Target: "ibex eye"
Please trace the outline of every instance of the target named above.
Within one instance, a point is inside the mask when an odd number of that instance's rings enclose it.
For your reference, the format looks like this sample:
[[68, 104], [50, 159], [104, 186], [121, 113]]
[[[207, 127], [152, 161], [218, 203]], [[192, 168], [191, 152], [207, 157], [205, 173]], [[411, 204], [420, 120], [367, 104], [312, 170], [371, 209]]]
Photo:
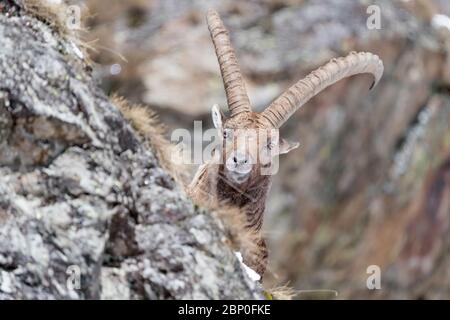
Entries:
[[225, 129], [223, 132], [223, 138], [225, 139], [230, 137], [231, 133], [229, 129]]

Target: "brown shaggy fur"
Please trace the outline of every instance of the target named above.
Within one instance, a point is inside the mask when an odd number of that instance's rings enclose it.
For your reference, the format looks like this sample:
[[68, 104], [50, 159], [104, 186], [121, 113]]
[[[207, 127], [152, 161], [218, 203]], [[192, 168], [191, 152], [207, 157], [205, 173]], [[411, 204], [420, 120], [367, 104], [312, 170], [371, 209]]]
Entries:
[[241, 208], [225, 205], [215, 208], [209, 208], [213, 210], [213, 214], [218, 217], [223, 224], [230, 239], [232, 248], [237, 251], [241, 251], [242, 255], [253, 260], [257, 260], [260, 251], [258, 245], [257, 245], [260, 235], [245, 227], [246, 219], [245, 212]]

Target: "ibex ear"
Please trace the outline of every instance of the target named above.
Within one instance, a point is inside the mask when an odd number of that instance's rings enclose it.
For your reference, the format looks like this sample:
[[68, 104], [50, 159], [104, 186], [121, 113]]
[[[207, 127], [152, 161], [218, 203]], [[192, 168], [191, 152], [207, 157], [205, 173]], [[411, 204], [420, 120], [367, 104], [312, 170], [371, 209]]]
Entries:
[[214, 126], [218, 129], [222, 129], [223, 125], [223, 119], [224, 117], [218, 105], [216, 104], [214, 105], [213, 106], [211, 111], [212, 113], [212, 118]]
[[294, 149], [298, 148], [300, 144], [297, 142], [290, 142], [285, 139], [281, 138], [279, 140], [279, 154], [285, 154]]

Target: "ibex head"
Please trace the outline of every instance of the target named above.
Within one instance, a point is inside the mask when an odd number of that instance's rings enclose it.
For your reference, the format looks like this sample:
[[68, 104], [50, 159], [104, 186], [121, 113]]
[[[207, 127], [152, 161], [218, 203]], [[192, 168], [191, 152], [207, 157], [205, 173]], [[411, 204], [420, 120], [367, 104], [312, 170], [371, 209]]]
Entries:
[[263, 123], [261, 117], [258, 113], [251, 112], [245, 112], [226, 118], [220, 110], [217, 104], [212, 107], [212, 116], [214, 125], [217, 129], [221, 140], [221, 156], [220, 163], [223, 164], [223, 173], [227, 179], [235, 184], [241, 184], [246, 182], [251, 176], [260, 175], [269, 175], [273, 173], [271, 165], [274, 157], [286, 153], [300, 145], [297, 143], [291, 143], [279, 137], [277, 129]]
[[371, 88], [377, 84], [383, 72], [383, 65], [378, 56], [367, 52], [358, 53], [354, 52], [345, 57], [332, 60], [325, 65], [314, 71], [294, 85], [274, 101], [261, 113], [253, 112], [246, 91], [245, 86], [229, 36], [217, 12], [211, 9], [207, 13], [207, 22], [218, 60], [224, 84], [230, 115], [226, 120], [217, 106], [213, 106], [212, 113], [214, 124], [223, 139], [223, 149], [222, 158], [226, 177], [239, 184], [244, 183], [253, 173], [265, 166], [269, 165], [273, 156], [286, 153], [297, 147], [298, 143], [292, 144], [283, 139], [278, 138], [278, 130], [289, 118], [294, 112], [314, 96], [330, 85], [344, 78], [361, 73], [369, 73], [373, 75], [374, 81]]

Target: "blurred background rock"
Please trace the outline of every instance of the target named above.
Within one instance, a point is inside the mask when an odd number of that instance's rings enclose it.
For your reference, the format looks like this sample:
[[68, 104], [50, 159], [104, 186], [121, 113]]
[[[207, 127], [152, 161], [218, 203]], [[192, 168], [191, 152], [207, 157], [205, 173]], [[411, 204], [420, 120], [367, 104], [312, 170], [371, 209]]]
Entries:
[[[339, 292], [339, 298], [450, 298], [450, 127], [450, 2], [445, 0], [375, 1], [332, 0], [318, 1], [274, 0], [247, 1], [121, 0], [65, 1], [81, 4], [88, 28], [84, 36], [95, 51], [91, 53], [96, 75], [107, 93], [117, 92], [132, 101], [145, 104], [158, 111], [169, 132], [177, 128], [193, 129], [193, 120], [204, 120], [204, 127], [211, 127], [210, 108], [215, 102], [225, 107], [225, 96], [218, 66], [204, 18], [206, 10], [211, 6], [219, 11], [230, 31], [254, 108], [260, 111], [290, 85], [333, 57], [344, 55], [351, 51], [370, 51], [379, 55], [385, 64], [384, 76], [377, 87], [369, 93], [370, 77], [360, 76], [341, 81], [316, 97], [295, 114], [283, 129], [284, 136], [292, 140], [300, 139], [301, 147], [281, 159], [279, 172], [274, 180], [264, 227], [270, 248], [270, 261], [267, 285], [288, 284], [298, 290], [333, 289]], [[367, 290], [367, 267], [376, 264], [381, 268], [381, 290]], [[368, 5], [379, 5], [381, 17], [381, 30], [369, 30], [366, 25]]]

